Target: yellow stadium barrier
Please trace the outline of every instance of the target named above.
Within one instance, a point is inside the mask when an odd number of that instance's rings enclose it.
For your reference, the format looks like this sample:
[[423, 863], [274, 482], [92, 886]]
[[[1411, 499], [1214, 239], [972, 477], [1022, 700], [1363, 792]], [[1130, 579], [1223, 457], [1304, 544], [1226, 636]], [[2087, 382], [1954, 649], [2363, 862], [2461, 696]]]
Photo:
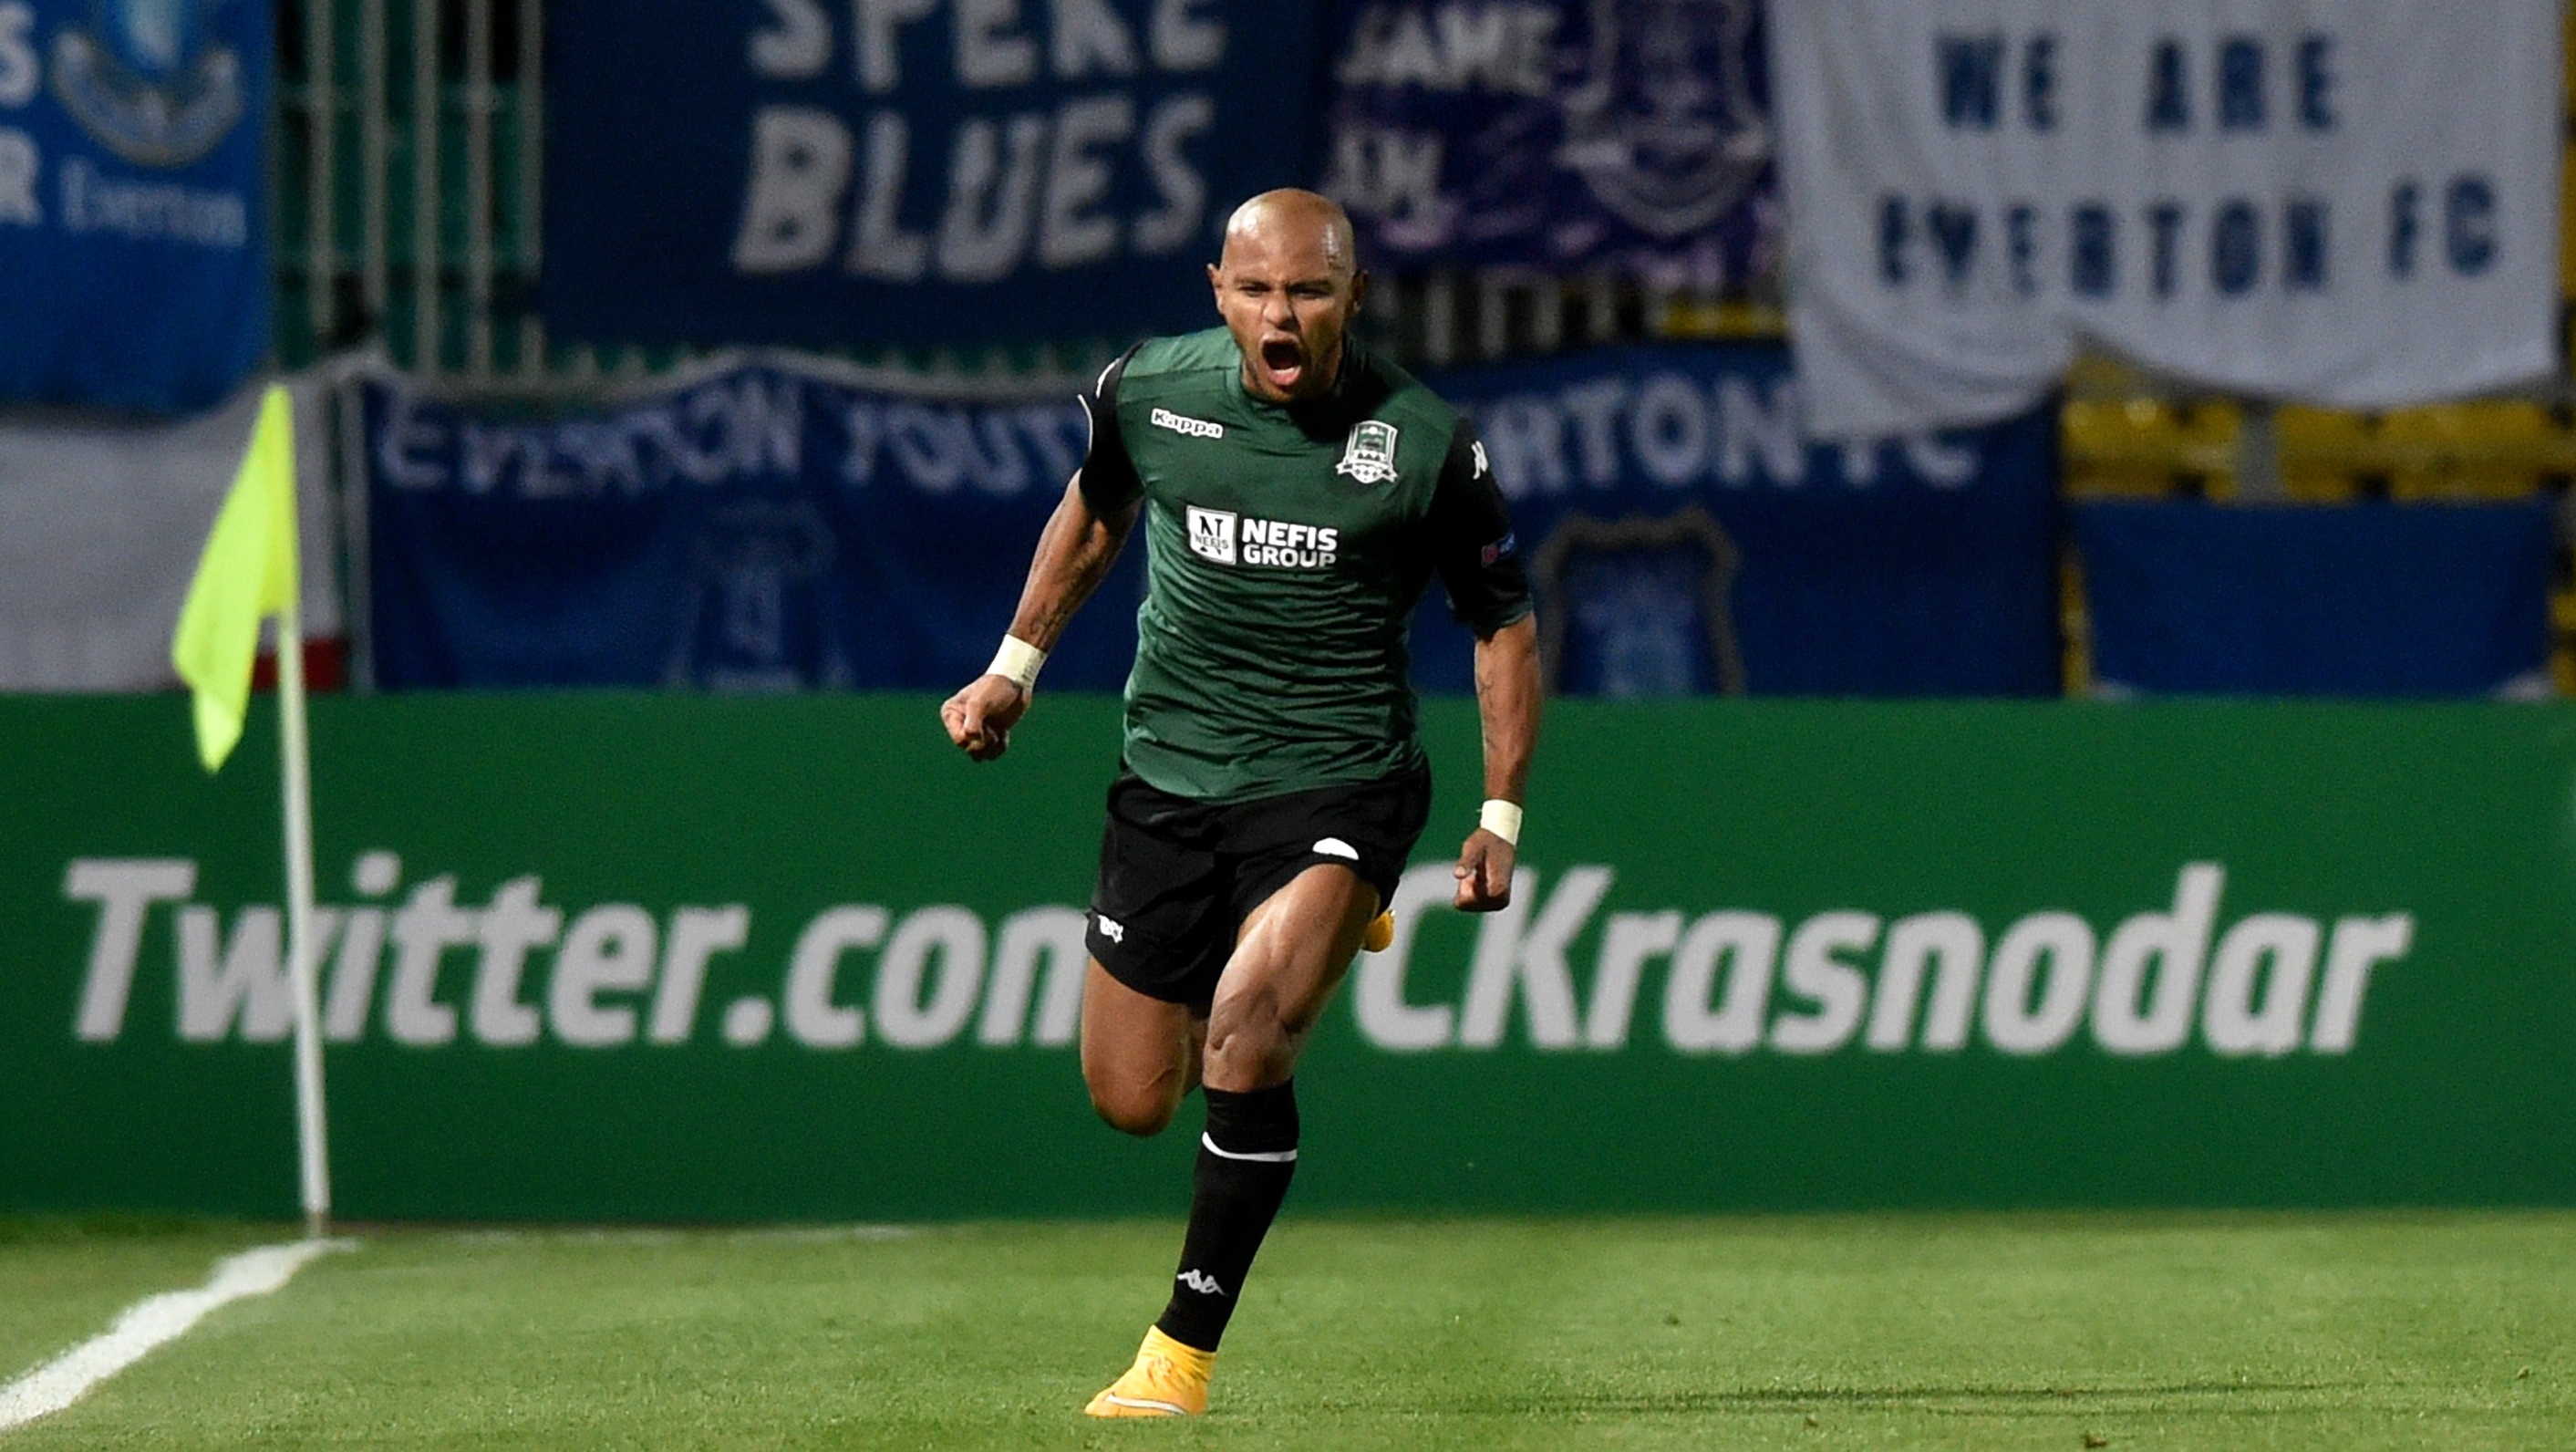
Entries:
[[2546, 410], [2534, 403], [2508, 401], [2445, 405], [2397, 411], [2386, 416], [2381, 429], [2391, 461], [2390, 497], [2408, 500], [2525, 498], [2538, 491], [2557, 454], [2563, 455], [2567, 444]]

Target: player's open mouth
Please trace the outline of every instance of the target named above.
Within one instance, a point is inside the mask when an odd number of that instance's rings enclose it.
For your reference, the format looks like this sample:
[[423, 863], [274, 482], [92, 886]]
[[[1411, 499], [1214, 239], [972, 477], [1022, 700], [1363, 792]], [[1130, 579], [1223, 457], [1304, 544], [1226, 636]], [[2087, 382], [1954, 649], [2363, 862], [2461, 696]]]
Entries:
[[1260, 346], [1260, 362], [1266, 376], [1275, 387], [1283, 390], [1292, 389], [1302, 375], [1304, 363], [1302, 346], [1294, 339], [1266, 339]]

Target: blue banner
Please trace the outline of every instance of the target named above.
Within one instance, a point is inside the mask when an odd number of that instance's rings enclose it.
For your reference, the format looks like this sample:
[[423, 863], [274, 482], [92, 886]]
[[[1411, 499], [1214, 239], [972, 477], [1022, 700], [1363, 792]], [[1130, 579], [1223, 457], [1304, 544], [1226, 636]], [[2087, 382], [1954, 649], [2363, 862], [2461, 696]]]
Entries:
[[1774, 167], [1764, 20], [1759, 0], [1342, 0], [1333, 29], [1326, 188], [1349, 207], [1362, 232], [1362, 259], [1380, 270], [1447, 264], [1546, 271], [1617, 271], [1666, 287], [1728, 292], [1776, 283], [1782, 216]]
[[272, 71], [271, 14], [267, 0], [0, 0], [0, 321], [0, 399], [155, 412], [189, 411], [218, 403], [261, 363], [269, 350], [270, 288], [264, 207], [265, 130]]
[[[384, 379], [364, 384], [373, 667], [385, 689], [529, 685], [669, 685], [758, 690], [834, 687], [952, 689], [982, 670], [1009, 623], [1036, 539], [1087, 446], [1087, 419], [1070, 394], [966, 402], [889, 389], [859, 375], [746, 361], [610, 406], [536, 420], [495, 405], [445, 402]], [[1116, 691], [1132, 662], [1141, 549], [1106, 582], [1049, 662], [1050, 687]]]
[[[1987, 428], [1826, 445], [1809, 442], [1787, 347], [1751, 344], [1602, 350], [1566, 359], [1457, 372], [1428, 381], [1474, 419], [1532, 567], [1553, 683], [1565, 692], [1630, 698], [1735, 689], [1767, 694], [2041, 696], [2061, 689], [2055, 411], [2043, 409]], [[1416, 625], [1417, 679], [1438, 690], [1471, 686], [1470, 644], [1455, 627], [1432, 621], [1436, 606]]]
[[[455, 403], [382, 378], [364, 384], [372, 649], [377, 683], [388, 688], [542, 685], [949, 689], [984, 668], [1013, 611], [1037, 536], [1086, 446], [1086, 418], [1069, 395], [941, 397], [880, 377], [782, 359], [729, 362], [622, 402], [538, 419], [496, 404]], [[1550, 671], [1562, 692], [1623, 697], [1706, 693], [2047, 695], [2059, 689], [2054, 428], [2046, 413], [1977, 431], [1824, 449], [1805, 442], [1785, 348], [1730, 346], [1620, 350], [1434, 380], [1475, 419], [1540, 589]], [[1120, 690], [1132, 659], [1144, 550], [1131, 549], [1048, 664], [1054, 688]], [[1417, 680], [1429, 690], [1469, 691], [1471, 645], [1434, 588], [1416, 625]]]
[[1204, 273], [1229, 209], [1250, 193], [1306, 179], [1314, 20], [1307, 4], [1222, 5], [1213, 0], [895, 0], [851, 6], [815, 0], [661, 8], [647, 24], [624, 0], [550, 0], [546, 249], [541, 305], [555, 336], [590, 341], [844, 345], [1129, 336], [1199, 326], [1211, 315]]
[[2094, 676], [2105, 690], [2279, 695], [2543, 697], [2551, 694], [2548, 596], [2557, 528], [2551, 503], [2362, 505], [2335, 508], [2211, 506], [2203, 502], [2089, 502], [2074, 511], [2086, 579]]

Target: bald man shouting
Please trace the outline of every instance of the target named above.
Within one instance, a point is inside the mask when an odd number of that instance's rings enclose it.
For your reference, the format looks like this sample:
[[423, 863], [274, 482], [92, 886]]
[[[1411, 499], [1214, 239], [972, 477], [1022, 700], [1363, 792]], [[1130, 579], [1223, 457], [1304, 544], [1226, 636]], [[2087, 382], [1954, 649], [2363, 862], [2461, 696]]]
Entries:
[[1193, 1086], [1207, 1101], [1188, 1230], [1168, 1303], [1129, 1370], [1085, 1408], [1094, 1417], [1173, 1416], [1204, 1412], [1215, 1351], [1296, 1167], [1300, 1136], [1292, 1075], [1304, 1044], [1363, 941], [1384, 947], [1385, 911], [1429, 814], [1430, 782], [1408, 675], [1407, 623], [1434, 574], [1474, 635], [1486, 802], [1456, 864], [1456, 906], [1486, 912], [1506, 905], [1541, 703], [1536, 638], [1527, 580], [1503, 501], [1469, 425], [1420, 384], [1347, 334], [1366, 292], [1346, 215], [1321, 195], [1275, 190], [1236, 210], [1210, 278], [1223, 327], [1133, 347], [1082, 396], [1092, 425], [1088, 454], [1043, 533], [1011, 628], [989, 670], [942, 705], [950, 738], [977, 762], [999, 758], [1029, 706], [1040, 665], [1142, 517], [1150, 564], [1126, 706], [1122, 769], [1111, 789], [1088, 930], [1080, 1062], [1095, 1108], [1116, 1129], [1146, 1137], [1164, 1130]]

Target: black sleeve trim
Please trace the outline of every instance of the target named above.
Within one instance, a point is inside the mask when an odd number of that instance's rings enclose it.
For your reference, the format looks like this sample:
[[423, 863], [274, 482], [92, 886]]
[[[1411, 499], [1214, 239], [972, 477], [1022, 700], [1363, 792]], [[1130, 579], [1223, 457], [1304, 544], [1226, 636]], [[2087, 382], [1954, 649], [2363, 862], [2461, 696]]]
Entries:
[[1117, 411], [1117, 395], [1128, 363], [1143, 344], [1138, 343], [1105, 368], [1089, 389], [1078, 395], [1090, 422], [1090, 438], [1079, 476], [1082, 495], [1094, 514], [1105, 518], [1117, 515], [1129, 508], [1144, 491], [1141, 480], [1124, 442]]
[[1455, 617], [1482, 638], [1528, 617], [1534, 608], [1520, 544], [1513, 531], [1507, 507], [1472, 427], [1462, 419], [1456, 428], [1433, 494], [1427, 521], [1436, 565]]

